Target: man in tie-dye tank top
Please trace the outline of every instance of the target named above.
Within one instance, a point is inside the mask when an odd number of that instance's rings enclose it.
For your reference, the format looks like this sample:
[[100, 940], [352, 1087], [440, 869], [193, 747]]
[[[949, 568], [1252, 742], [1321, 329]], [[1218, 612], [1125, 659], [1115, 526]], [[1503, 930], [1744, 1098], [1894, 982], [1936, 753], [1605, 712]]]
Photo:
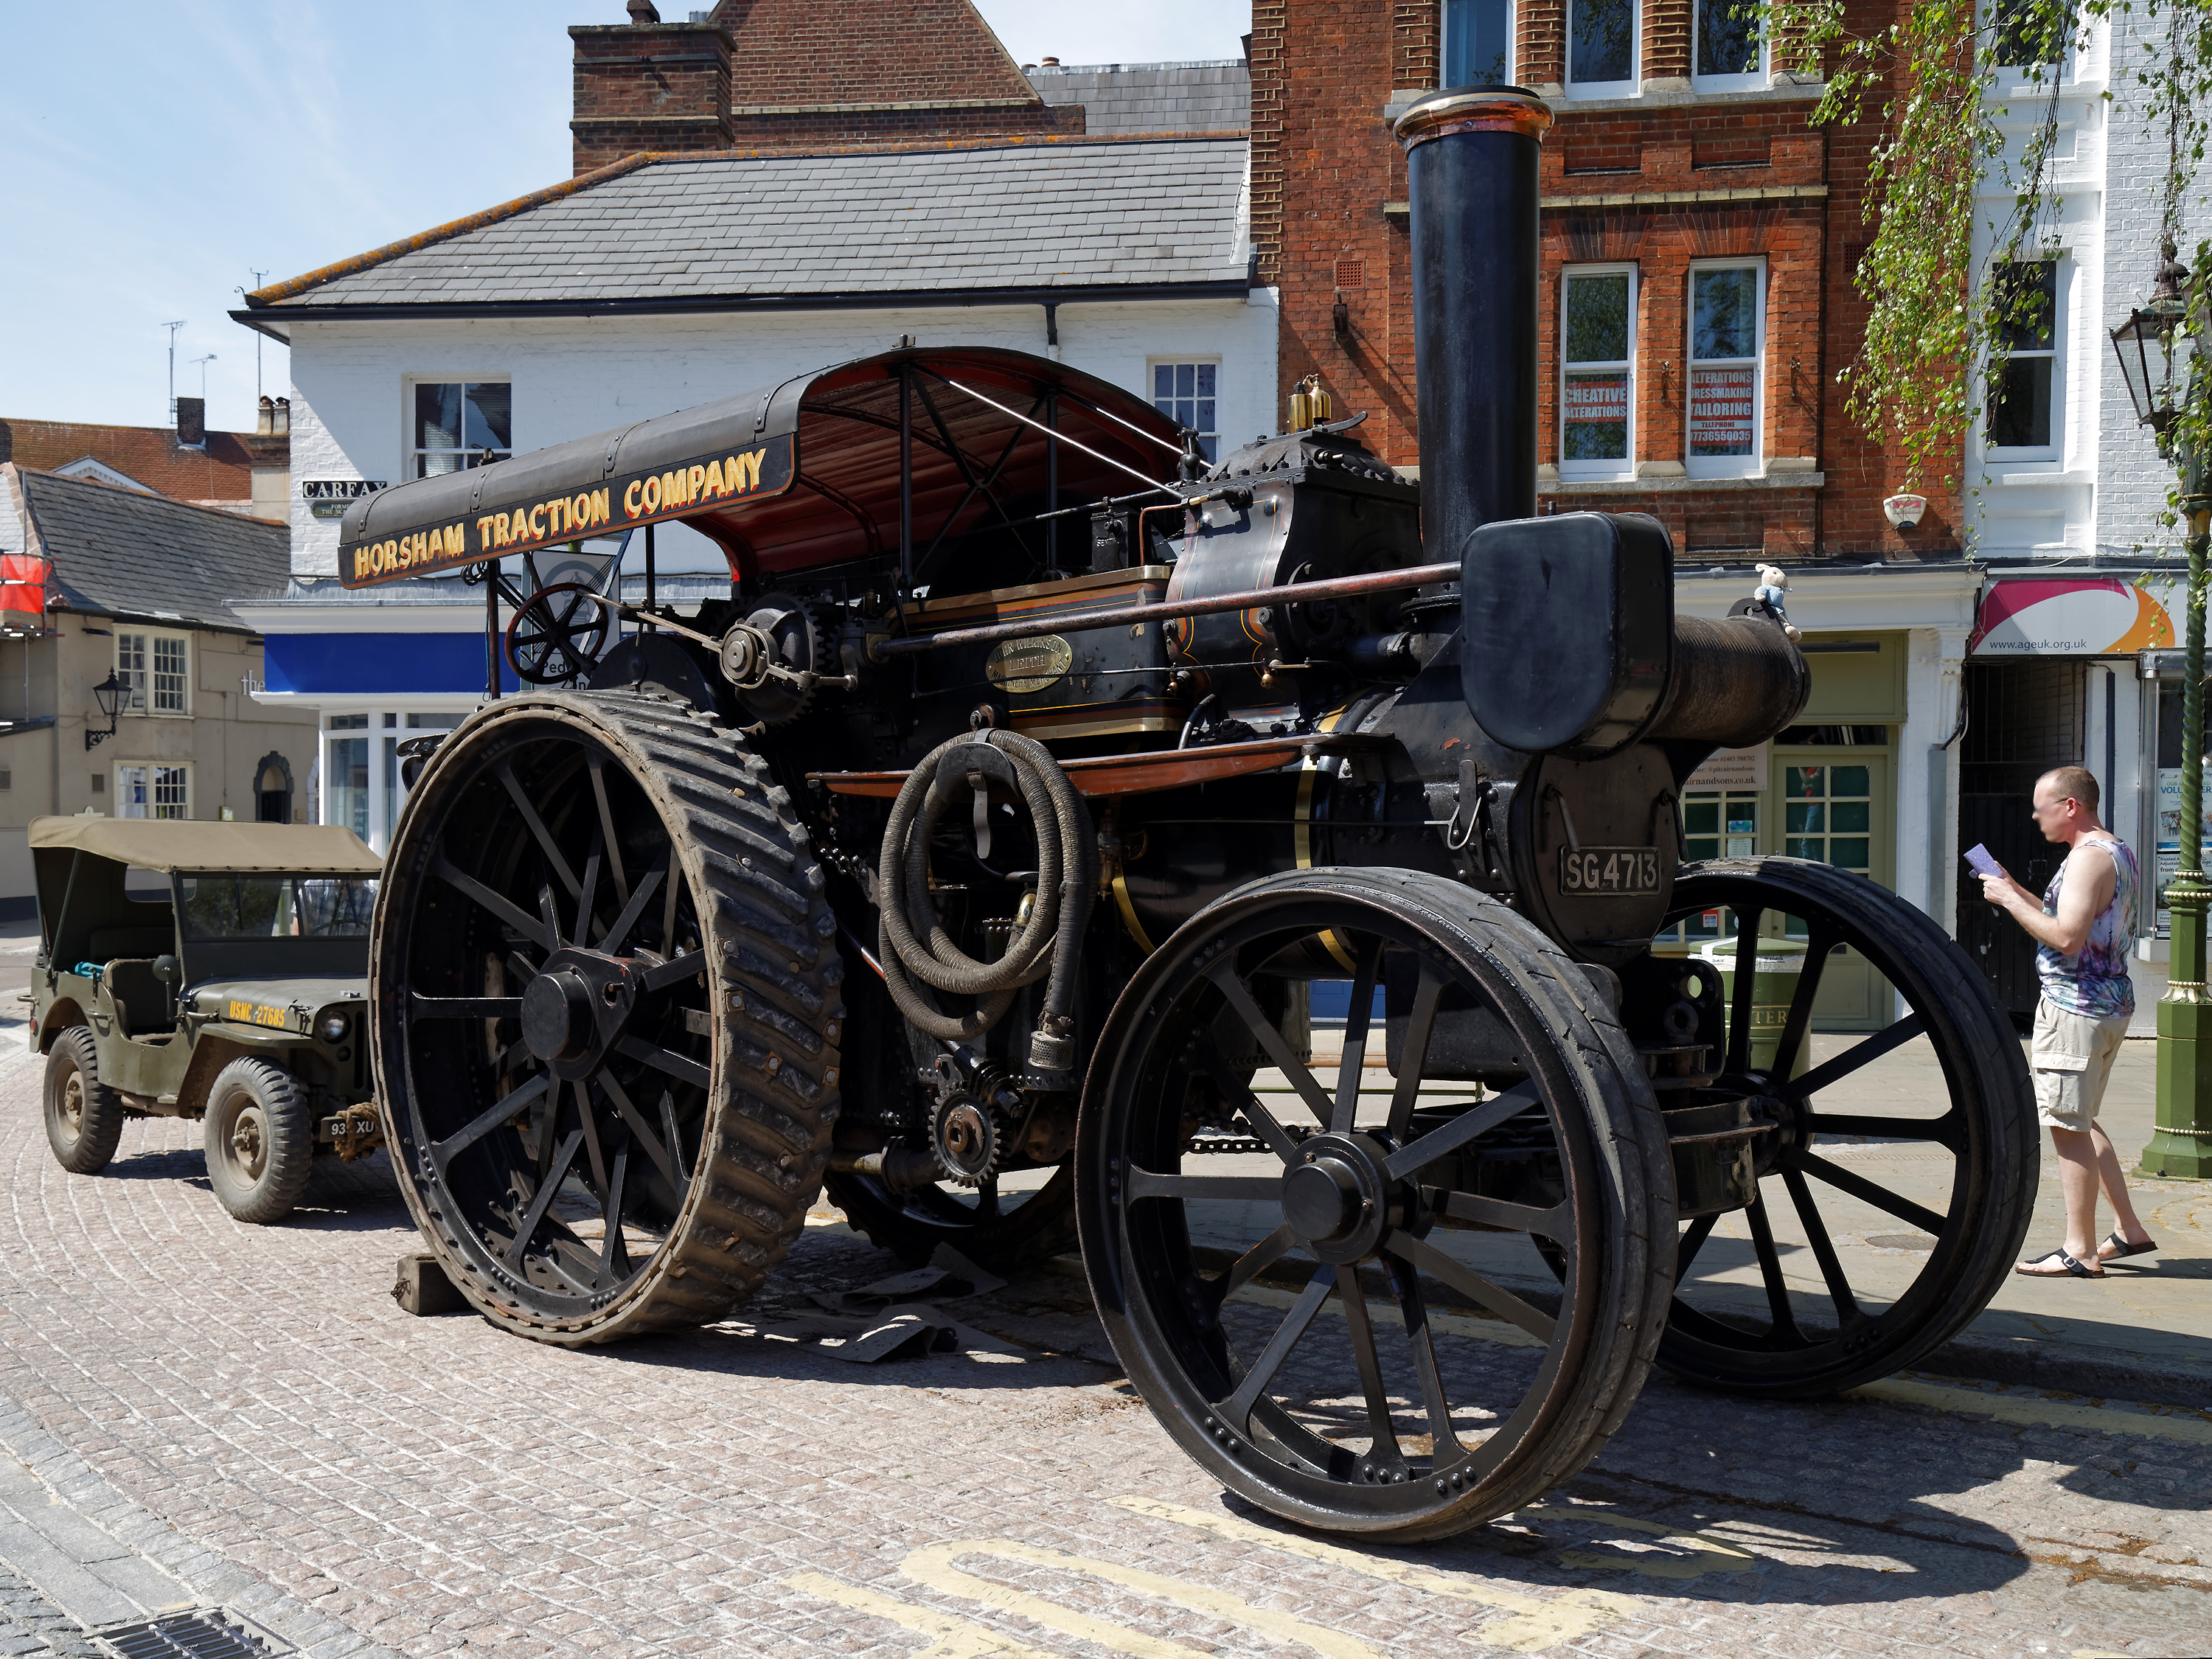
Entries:
[[[2037, 1107], [2060, 1160], [2067, 1231], [2063, 1247], [2015, 1267], [2026, 1276], [2101, 1278], [2103, 1261], [2154, 1249], [2132, 1206], [2115, 1150], [2096, 1118], [2102, 1095], [2136, 1006], [2127, 963], [2138, 884], [2135, 854], [2099, 822], [2099, 784], [2086, 769], [2065, 766], [2045, 774], [2035, 785], [2032, 813], [2046, 838], [2069, 849], [2039, 902], [2007, 875], [1983, 877], [1984, 896], [2012, 915], [2035, 940], [2041, 988], [2030, 1053]], [[2104, 1244], [2096, 1241], [2099, 1187], [2112, 1204], [2119, 1225]]]

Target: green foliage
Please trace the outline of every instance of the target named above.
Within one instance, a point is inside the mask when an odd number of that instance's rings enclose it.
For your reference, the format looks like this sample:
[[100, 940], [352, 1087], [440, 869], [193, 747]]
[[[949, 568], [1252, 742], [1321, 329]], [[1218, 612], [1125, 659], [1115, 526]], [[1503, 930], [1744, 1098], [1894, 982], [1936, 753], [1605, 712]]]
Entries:
[[[1948, 465], [1974, 422], [1998, 419], [2011, 350], [2049, 332], [2045, 287], [2027, 266], [2055, 256], [2060, 200], [2051, 180], [2062, 62], [2096, 22], [2113, 21], [2160, 37], [2171, 48], [2116, 92], [2130, 103], [2129, 118], [2169, 127], [2174, 141], [2166, 183], [2169, 220], [2201, 167], [2212, 132], [2212, 0], [1916, 0], [1888, 25], [1863, 36], [1847, 27], [1843, 0], [1760, 0], [1763, 23], [1789, 67], [1827, 76], [1817, 123], [1878, 119], [1865, 212], [1874, 234], [1853, 278], [1869, 309], [1862, 351], [1841, 374], [1851, 416], [1898, 453], [1906, 479], [1954, 481]], [[2201, 380], [2170, 441], [2212, 456], [2212, 421]], [[1988, 256], [1975, 262], [1976, 231], [1990, 232]], [[2196, 283], [2191, 307], [2202, 308], [2209, 283]], [[1977, 222], [1991, 201], [2004, 204], [2000, 216]], [[2212, 250], [2199, 246], [2196, 268], [2203, 270]], [[1982, 194], [1993, 173], [2001, 191]]]

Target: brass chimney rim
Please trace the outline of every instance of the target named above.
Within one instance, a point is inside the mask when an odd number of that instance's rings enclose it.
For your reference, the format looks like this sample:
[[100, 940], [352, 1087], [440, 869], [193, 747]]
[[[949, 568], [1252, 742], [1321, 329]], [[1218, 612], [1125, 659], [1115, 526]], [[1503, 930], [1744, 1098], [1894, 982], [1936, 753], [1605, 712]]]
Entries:
[[1409, 151], [1421, 143], [1461, 132], [1503, 131], [1528, 136], [1540, 142], [1554, 118], [1550, 106], [1534, 94], [1517, 88], [1485, 87], [1444, 90], [1427, 95], [1401, 116], [1394, 128], [1395, 137]]

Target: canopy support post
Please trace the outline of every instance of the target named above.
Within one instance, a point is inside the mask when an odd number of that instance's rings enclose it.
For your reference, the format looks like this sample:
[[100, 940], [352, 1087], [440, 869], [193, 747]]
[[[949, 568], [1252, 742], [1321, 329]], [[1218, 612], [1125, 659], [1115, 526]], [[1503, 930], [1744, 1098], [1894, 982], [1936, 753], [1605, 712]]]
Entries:
[[501, 575], [500, 561], [493, 559], [486, 562], [484, 585], [486, 599], [485, 622], [485, 639], [487, 672], [486, 701], [496, 701], [500, 696], [498, 606], [498, 595]]
[[[1058, 395], [1055, 390], [1046, 395], [1045, 421], [1047, 428], [1047, 490], [1049, 512], [1059, 508], [1059, 442], [1056, 435]], [[1058, 554], [1060, 520], [1055, 515], [1047, 521], [1047, 567], [1052, 574], [1048, 580], [1057, 580], [1062, 572]], [[1048, 307], [1048, 316], [1055, 308]]]
[[654, 525], [648, 523], [645, 528], [645, 608], [649, 612], [653, 609], [656, 602], [656, 560]]
[[900, 476], [900, 583], [902, 600], [911, 592], [913, 583], [912, 409], [913, 377], [910, 363], [901, 363], [900, 373], [899, 467]]

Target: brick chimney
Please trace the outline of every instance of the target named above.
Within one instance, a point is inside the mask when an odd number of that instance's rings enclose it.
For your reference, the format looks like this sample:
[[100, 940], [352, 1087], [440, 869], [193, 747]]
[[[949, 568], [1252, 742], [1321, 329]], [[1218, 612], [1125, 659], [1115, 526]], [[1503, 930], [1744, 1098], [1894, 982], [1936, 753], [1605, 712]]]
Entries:
[[731, 38], [716, 21], [663, 23], [650, 0], [629, 0], [629, 24], [572, 26], [568, 31], [574, 43], [573, 142], [574, 173], [580, 174], [638, 151], [710, 151], [731, 148]]

